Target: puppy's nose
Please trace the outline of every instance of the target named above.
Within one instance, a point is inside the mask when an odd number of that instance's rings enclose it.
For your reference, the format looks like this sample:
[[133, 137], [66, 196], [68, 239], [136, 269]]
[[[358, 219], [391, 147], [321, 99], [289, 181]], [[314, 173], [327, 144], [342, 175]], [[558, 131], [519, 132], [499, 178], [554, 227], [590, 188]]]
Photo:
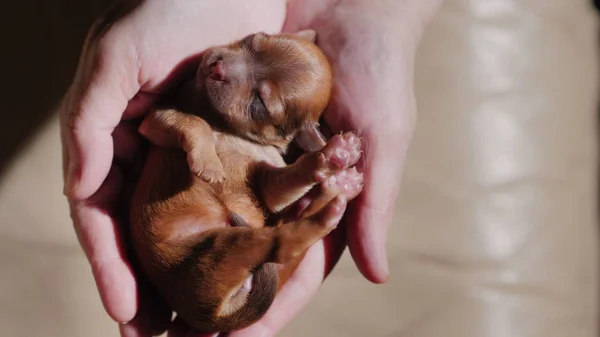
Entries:
[[211, 78], [217, 81], [225, 81], [226, 72], [225, 65], [221, 60], [216, 62], [212, 65]]

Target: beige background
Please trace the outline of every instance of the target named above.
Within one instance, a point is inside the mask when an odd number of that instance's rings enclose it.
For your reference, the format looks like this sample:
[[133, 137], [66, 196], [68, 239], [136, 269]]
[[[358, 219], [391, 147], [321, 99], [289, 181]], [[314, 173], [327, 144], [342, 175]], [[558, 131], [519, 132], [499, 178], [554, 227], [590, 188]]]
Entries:
[[[428, 31], [419, 52], [416, 82], [420, 112], [418, 128], [410, 155], [389, 246], [392, 278], [388, 284], [379, 287], [364, 280], [346, 255], [313, 303], [280, 335], [284, 336], [415, 337], [597, 337], [597, 156], [596, 128], [598, 60], [596, 16], [585, 0], [449, 0]], [[60, 153], [57, 124], [51, 109], [70, 80], [83, 36], [100, 4], [72, 0], [52, 1], [15, 1], [2, 11], [1, 41], [8, 45], [0, 55], [3, 80], [0, 85], [0, 113], [4, 116], [28, 116], [26, 123], [0, 123], [0, 336], [117, 336], [117, 331], [102, 309], [89, 269], [72, 230], [65, 201], [61, 194]]]

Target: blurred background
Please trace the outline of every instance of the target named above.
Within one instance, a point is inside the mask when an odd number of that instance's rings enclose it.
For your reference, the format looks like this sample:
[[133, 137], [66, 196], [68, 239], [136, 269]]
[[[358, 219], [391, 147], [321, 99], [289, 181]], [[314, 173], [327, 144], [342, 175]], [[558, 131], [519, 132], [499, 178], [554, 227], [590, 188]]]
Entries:
[[[427, 32], [419, 52], [416, 81], [419, 107], [419, 122], [407, 166], [389, 245], [392, 278], [386, 285], [372, 285], [362, 278], [347, 254], [314, 300], [280, 336], [386, 337], [598, 337], [598, 164], [598, 17], [591, 0], [448, 0]], [[56, 114], [52, 111], [71, 80], [86, 30], [108, 1], [26, 0], [6, 2], [1, 13], [0, 94], [0, 207], [0, 336], [51, 336], [74, 337], [119, 336], [116, 327], [103, 311], [88, 265], [72, 229], [62, 189], [60, 146]]]

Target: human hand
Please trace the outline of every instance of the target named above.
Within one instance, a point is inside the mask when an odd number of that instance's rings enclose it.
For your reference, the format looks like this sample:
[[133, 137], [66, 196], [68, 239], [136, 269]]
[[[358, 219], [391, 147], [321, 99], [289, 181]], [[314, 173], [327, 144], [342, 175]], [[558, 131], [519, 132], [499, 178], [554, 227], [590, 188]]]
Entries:
[[160, 94], [193, 66], [192, 57], [211, 45], [226, 43], [257, 31], [276, 33], [280, 31], [285, 15], [285, 2], [278, 0], [214, 0], [210, 1], [180, 0], [176, 2], [156, 0], [122, 1], [113, 8], [90, 30], [73, 83], [62, 102], [60, 113], [65, 191], [70, 203], [71, 214], [79, 240], [90, 262], [93, 273], [104, 307], [114, 321], [130, 323], [121, 325], [121, 333], [126, 336], [146, 336], [164, 331], [170, 323], [170, 311], [150, 295], [137, 297], [142, 291], [128, 260], [123, 238], [120, 210], [127, 202], [122, 199], [123, 192], [130, 187], [124, 177], [137, 163], [135, 154], [140, 152], [140, 141], [135, 125], [131, 120], [142, 115], [152, 103], [156, 94]]
[[[94, 28], [85, 47], [75, 81], [64, 101], [61, 116], [66, 178], [65, 192], [69, 197], [75, 228], [88, 257], [105, 307], [111, 317], [120, 322], [128, 322], [138, 313], [135, 319], [121, 328], [124, 336], [145, 336], [163, 331], [170, 320], [170, 310], [156, 303], [144, 305], [145, 301], [157, 301], [152, 295], [137, 299], [138, 285], [125, 255], [117, 213], [120, 192], [123, 188], [121, 168], [130, 165], [137, 151], [136, 130], [125, 121], [142, 115], [152, 102], [153, 95], [161, 92], [188, 68], [182, 62], [210, 45], [224, 43], [256, 31], [275, 32], [280, 31], [285, 11], [285, 2], [274, 0], [253, 1], [251, 6], [245, 1], [180, 1], [177, 6], [157, 0], [147, 0], [114, 12]], [[306, 0], [290, 2], [286, 31], [296, 31], [304, 27], [318, 30], [318, 42], [331, 59], [336, 73], [336, 86], [339, 94], [324, 118], [332, 130], [358, 130], [364, 136], [366, 151], [361, 166], [367, 178], [364, 194], [350, 209], [349, 237], [351, 250], [359, 268], [373, 282], [383, 282], [387, 277], [385, 258], [385, 237], [398, 187], [399, 173], [414, 124], [414, 100], [412, 96], [412, 61], [422, 22], [407, 20], [403, 22], [386, 8], [383, 2], [346, 1], [338, 2]], [[258, 323], [231, 336], [272, 336], [286, 324], [312, 297], [343, 251], [345, 241], [342, 229], [312, 247], [295, 274], [282, 290], [268, 314]], [[177, 320], [171, 328], [170, 336], [185, 336], [191, 331]], [[390, 148], [396, 149], [398, 144], [403, 144], [397, 156], [386, 156]], [[414, 11], [407, 11], [407, 17], [422, 18]], [[397, 1], [405, 6], [419, 1]], [[382, 41], [382, 34], [391, 34]]]
[[314, 246], [295, 274], [294, 282], [286, 284], [263, 319], [249, 328], [233, 333], [229, 337], [271, 337], [286, 325], [311, 299], [339, 257], [346, 241], [357, 266], [366, 278], [375, 283], [385, 282], [388, 277], [386, 249], [387, 234], [392, 217], [400, 183], [400, 176], [416, 120], [416, 106], [413, 89], [413, 62], [422, 31], [443, 0], [418, 1], [410, 0], [385, 1], [379, 0], [352, 0], [334, 1], [312, 0], [291, 0], [284, 30], [292, 32], [308, 28], [317, 30], [317, 43], [324, 51], [333, 65], [335, 90], [333, 99], [323, 118], [331, 133], [354, 130], [362, 136], [364, 153], [357, 167], [365, 174], [365, 183], [361, 195], [349, 204], [344, 222], [332, 236]]

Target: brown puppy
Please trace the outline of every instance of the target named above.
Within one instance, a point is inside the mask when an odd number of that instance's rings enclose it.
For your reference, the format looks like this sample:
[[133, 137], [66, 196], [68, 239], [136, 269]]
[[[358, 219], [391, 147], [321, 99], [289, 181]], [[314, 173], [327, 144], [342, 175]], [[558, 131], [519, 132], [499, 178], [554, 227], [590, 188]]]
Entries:
[[[315, 32], [304, 31], [296, 34], [269, 35], [261, 33], [251, 35], [240, 41], [204, 51], [196, 78], [183, 86], [164, 106], [148, 115], [138, 129], [152, 143], [131, 204], [131, 239], [140, 266], [161, 295], [179, 316], [191, 326], [202, 331], [232, 331], [248, 326], [262, 317], [271, 305], [276, 293], [296, 268], [308, 248], [336, 228], [348, 202], [362, 191], [362, 176], [352, 167], [360, 158], [360, 140], [352, 133], [340, 134], [325, 142], [317, 129], [318, 121], [330, 98], [332, 85], [331, 70], [325, 57], [314, 43]], [[294, 139], [308, 152], [288, 166], [282, 157]], [[300, 198], [310, 201], [294, 218], [283, 217]], [[304, 198], [316, 185], [317, 193], [310, 199]]]

